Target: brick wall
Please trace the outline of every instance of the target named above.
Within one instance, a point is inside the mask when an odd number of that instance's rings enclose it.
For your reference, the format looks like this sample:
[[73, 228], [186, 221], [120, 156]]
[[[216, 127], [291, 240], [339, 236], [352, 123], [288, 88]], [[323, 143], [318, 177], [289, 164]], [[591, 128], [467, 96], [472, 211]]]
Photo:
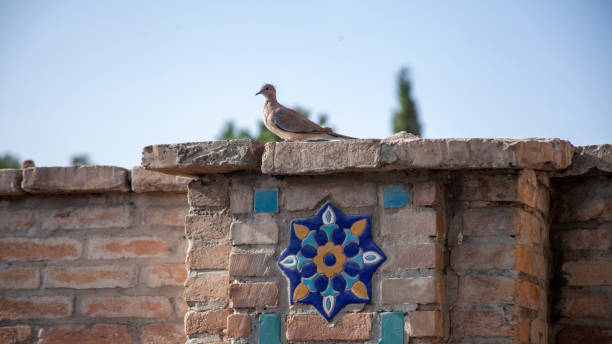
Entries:
[[[116, 167], [38, 168], [0, 171], [0, 342], [17, 343], [276, 343], [479, 343], [612, 343], [611, 307], [612, 145], [576, 147], [562, 140], [450, 139], [424, 140], [401, 134], [382, 140], [306, 143], [267, 143], [243, 140], [148, 146], [143, 150], [143, 167], [127, 171]], [[280, 264], [315, 264], [317, 275], [340, 259], [348, 276], [336, 281], [338, 271], [309, 283], [300, 276], [294, 286]], [[339, 291], [347, 293], [351, 293], [368, 297], [368, 302], [347, 304], [331, 317], [305, 301]], [[329, 204], [336, 206], [339, 224], [321, 239], [307, 221], [320, 215]], [[377, 252], [387, 257], [365, 278], [351, 281], [357, 262], [363, 265], [383, 259]], [[317, 254], [300, 249], [301, 256], [285, 253], [313, 239]], [[327, 262], [319, 250], [336, 250], [339, 245], [343, 249]], [[360, 241], [366, 233], [360, 255], [349, 240]]]
[[553, 256], [552, 265], [553, 285], [552, 283], [551, 328], [552, 334], [558, 344], [579, 343], [592, 343], [596, 344], [611, 343], [612, 334], [612, 247], [610, 239], [612, 235], [612, 175], [596, 175], [554, 179], [555, 195], [552, 211], [554, 215], [551, 228], [551, 240]]
[[185, 276], [184, 259], [185, 255], [184, 218], [188, 207], [185, 193], [188, 179], [168, 176], [138, 168], [129, 171], [114, 167], [97, 166], [72, 168], [32, 168], [23, 170], [0, 170], [0, 180], [13, 182], [2, 184], [0, 203], [0, 343], [185, 343], [183, 317], [187, 306], [182, 297]]

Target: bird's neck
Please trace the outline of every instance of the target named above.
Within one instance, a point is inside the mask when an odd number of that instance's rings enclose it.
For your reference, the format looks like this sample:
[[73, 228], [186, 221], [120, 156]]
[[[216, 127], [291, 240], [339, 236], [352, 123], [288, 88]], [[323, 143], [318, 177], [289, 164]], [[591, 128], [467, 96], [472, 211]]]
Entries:
[[266, 97], [266, 99], [265, 103], [268, 104], [273, 105], [277, 104], [277, 101], [275, 96], [273, 95], [269, 95], [271, 96]]

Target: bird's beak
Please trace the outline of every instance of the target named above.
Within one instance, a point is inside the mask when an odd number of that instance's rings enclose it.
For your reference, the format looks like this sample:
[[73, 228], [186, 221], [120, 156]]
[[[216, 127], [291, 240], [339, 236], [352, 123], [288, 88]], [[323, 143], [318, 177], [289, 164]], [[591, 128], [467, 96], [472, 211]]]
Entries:
[[261, 94], [262, 91], [260, 91], [256, 93], [255, 96], [256, 96], [260, 94]]

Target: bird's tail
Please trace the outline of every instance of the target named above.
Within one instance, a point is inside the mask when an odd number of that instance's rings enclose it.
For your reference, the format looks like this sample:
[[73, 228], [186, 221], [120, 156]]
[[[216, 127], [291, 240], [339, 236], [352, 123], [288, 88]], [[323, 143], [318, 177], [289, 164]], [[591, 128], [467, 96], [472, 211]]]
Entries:
[[333, 130], [331, 128], [327, 127], [323, 127], [323, 128], [325, 131], [325, 133], [337, 139], [355, 139], [357, 138], [353, 137], [343, 135], [333, 132]]
[[330, 132], [329, 135], [334, 137], [335, 138], [339, 139], [348, 140], [356, 139], [358, 138], [342, 135], [334, 132]]

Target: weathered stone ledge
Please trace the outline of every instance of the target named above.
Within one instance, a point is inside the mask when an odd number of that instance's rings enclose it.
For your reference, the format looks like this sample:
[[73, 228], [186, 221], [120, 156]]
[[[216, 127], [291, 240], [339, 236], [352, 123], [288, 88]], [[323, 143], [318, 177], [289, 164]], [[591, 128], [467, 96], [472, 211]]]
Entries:
[[261, 163], [261, 158], [264, 148], [264, 142], [248, 139], [200, 142], [195, 143], [165, 144], [146, 146], [142, 153], [142, 165], [146, 169], [170, 174], [191, 176], [212, 173], [225, 173], [240, 170], [259, 170]]
[[594, 169], [607, 173], [612, 172], [612, 145], [575, 147], [567, 140], [538, 138], [521, 140], [476, 138], [466, 139], [422, 139], [405, 133], [401, 133], [382, 140], [370, 139], [324, 142], [277, 142], [263, 143], [251, 140], [236, 140], [149, 146], [144, 148], [142, 165], [147, 169], [178, 175], [199, 175], [213, 173], [223, 173], [245, 170], [249, 171], [258, 170], [265, 174], [280, 175], [309, 174], [323, 174], [411, 169], [453, 170], [468, 169], [529, 169], [552, 172], [559, 176], [584, 174]]
[[135, 167], [130, 171], [123, 168], [112, 166], [80, 166], [76, 167], [38, 167], [22, 169], [0, 169], [0, 196], [14, 196], [26, 194], [59, 194], [125, 192], [134, 192], [138, 193], [149, 192], [163, 192], [186, 193], [188, 183], [193, 179], [184, 177], [174, 176], [146, 170], [139, 166]]

